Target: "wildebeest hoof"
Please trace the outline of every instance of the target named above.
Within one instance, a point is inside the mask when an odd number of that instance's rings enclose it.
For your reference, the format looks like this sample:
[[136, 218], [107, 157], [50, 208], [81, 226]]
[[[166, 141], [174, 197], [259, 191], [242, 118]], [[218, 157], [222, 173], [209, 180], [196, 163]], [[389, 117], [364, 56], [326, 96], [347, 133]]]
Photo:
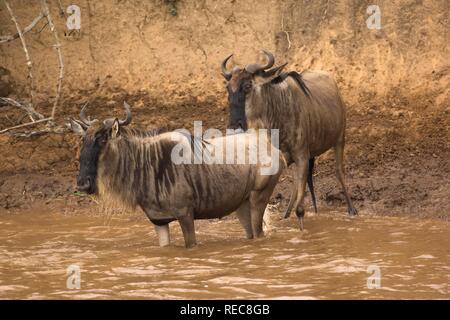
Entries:
[[191, 243], [186, 243], [185, 246], [187, 248], [193, 248], [198, 244], [195, 242]]
[[303, 216], [298, 218], [299, 220], [299, 226], [301, 231], [303, 232], [304, 230], [304, 218]]
[[169, 243], [159, 243], [159, 247], [162, 247], [160, 248], [165, 247], [167, 247], [171, 244]]
[[302, 208], [300, 207], [296, 209], [296, 214], [298, 218], [303, 218], [305, 214], [305, 210]]
[[304, 219], [305, 211], [302, 207], [298, 207], [296, 210], [296, 214], [299, 221], [300, 230], [303, 231], [304, 229]]
[[348, 210], [348, 214], [351, 216], [357, 216], [358, 214], [358, 213], [357, 209], [353, 208], [349, 208]]
[[254, 236], [253, 239], [263, 238], [265, 235], [263, 231], [259, 231], [261, 232], [254, 232]]
[[284, 219], [285, 219], [289, 218], [291, 211], [289, 210], [287, 211], [286, 211], [284, 215]]

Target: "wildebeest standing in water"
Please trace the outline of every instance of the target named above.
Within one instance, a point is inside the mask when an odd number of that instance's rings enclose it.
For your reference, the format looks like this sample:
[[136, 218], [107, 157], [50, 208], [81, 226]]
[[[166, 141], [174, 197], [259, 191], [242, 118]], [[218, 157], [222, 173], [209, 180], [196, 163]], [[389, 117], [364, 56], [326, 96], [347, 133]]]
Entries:
[[[152, 131], [143, 131], [126, 127], [131, 121], [131, 112], [128, 105], [124, 103], [127, 114], [126, 120], [122, 121], [112, 118], [102, 122], [86, 120], [83, 108], [80, 114], [80, 120], [71, 121], [72, 130], [83, 136], [80, 157], [80, 169], [77, 181], [77, 188], [82, 192], [106, 194], [116, 197], [122, 202], [131, 207], [141, 207], [150, 220], [155, 224], [161, 246], [168, 245], [170, 241], [168, 223], [178, 219], [182, 230], [186, 247], [193, 247], [196, 243], [194, 219], [208, 219], [219, 218], [236, 211], [239, 219], [245, 230], [247, 238], [259, 237], [263, 235], [262, 227], [264, 211], [284, 165], [283, 154], [269, 145], [265, 163], [247, 164], [175, 164], [171, 159], [173, 147], [191, 151], [197, 142], [204, 146], [223, 146], [233, 139], [236, 144], [245, 144], [246, 152], [255, 147], [254, 135], [244, 134], [228, 136], [205, 141], [200, 139], [191, 140], [191, 136], [177, 132], [160, 133]], [[265, 175], [261, 170], [272, 165], [271, 155], [278, 155], [279, 166], [269, 175]]]
[[354, 207], [344, 181], [344, 172], [343, 159], [345, 140], [345, 109], [336, 83], [332, 77], [323, 71], [305, 71], [300, 74], [296, 72], [281, 72], [286, 64], [272, 68], [275, 59], [271, 53], [264, 51], [268, 59], [267, 65], [254, 64], [248, 65], [244, 68], [234, 67], [231, 71], [227, 70], [226, 65], [231, 56], [227, 57], [222, 63], [222, 74], [228, 82], [227, 86], [230, 112], [229, 127], [235, 129], [240, 127], [245, 130], [249, 128], [279, 128], [280, 149], [284, 152], [288, 165], [295, 161], [296, 166], [294, 190], [285, 217], [289, 216], [293, 206], [302, 224], [304, 213], [303, 201], [308, 171], [308, 163], [312, 168], [314, 157], [323, 153], [329, 149], [334, 147], [336, 162], [336, 175], [343, 189], [350, 215], [356, 215], [357, 211]]

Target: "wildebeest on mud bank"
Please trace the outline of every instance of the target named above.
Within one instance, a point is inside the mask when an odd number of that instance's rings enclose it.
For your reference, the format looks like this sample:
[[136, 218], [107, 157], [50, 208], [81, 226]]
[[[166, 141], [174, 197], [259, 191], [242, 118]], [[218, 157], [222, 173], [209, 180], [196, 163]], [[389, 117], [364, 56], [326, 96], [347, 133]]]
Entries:
[[314, 193], [312, 185], [312, 171], [314, 167], [314, 157], [318, 156], [331, 148], [335, 150], [336, 164], [336, 175], [344, 192], [350, 215], [356, 215], [357, 211], [353, 205], [350, 195], [345, 185], [343, 160], [345, 140], [345, 109], [336, 83], [332, 77], [325, 72], [320, 71], [288, 72], [282, 72], [286, 64], [272, 68], [275, 62], [274, 55], [264, 50], [268, 61], [266, 65], [250, 64], [243, 68], [235, 67], [230, 71], [226, 70], [226, 65], [231, 56], [227, 57], [222, 63], [222, 74], [228, 82], [227, 88], [228, 92], [230, 113], [229, 126], [233, 128], [279, 129], [280, 149], [285, 153], [288, 164], [294, 162], [296, 166], [296, 179], [290, 202], [285, 217], [289, 216], [291, 210], [294, 206], [297, 215], [302, 222], [305, 211], [303, 205], [306, 181], [309, 183], [314, 206], [315, 202]]

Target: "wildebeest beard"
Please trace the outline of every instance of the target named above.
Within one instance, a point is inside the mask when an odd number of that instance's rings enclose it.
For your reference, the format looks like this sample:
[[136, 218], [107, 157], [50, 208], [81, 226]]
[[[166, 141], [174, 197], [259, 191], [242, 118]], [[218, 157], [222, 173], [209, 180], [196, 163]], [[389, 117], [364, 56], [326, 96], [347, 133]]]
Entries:
[[229, 116], [229, 122], [228, 129], [241, 129], [245, 131], [247, 130], [247, 124], [245, 112], [245, 107], [246, 93], [243, 88], [242, 83], [234, 93], [229, 87], [228, 90], [228, 98], [230, 111]]
[[102, 148], [97, 137], [85, 136], [83, 139], [83, 143], [80, 154], [80, 169], [79, 174], [77, 178], [77, 185], [79, 190], [85, 192], [89, 194], [98, 193], [96, 181], [99, 156]]

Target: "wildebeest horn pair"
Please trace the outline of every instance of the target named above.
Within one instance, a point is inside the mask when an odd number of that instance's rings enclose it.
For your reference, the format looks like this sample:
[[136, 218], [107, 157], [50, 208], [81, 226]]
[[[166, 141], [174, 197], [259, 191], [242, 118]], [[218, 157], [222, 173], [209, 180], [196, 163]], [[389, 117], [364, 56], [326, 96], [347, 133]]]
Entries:
[[[125, 126], [131, 123], [132, 117], [130, 107], [127, 102], [124, 102], [124, 107], [126, 114], [126, 119], [124, 120], [119, 120], [119, 124], [123, 126]], [[87, 126], [91, 126], [94, 122], [98, 121], [97, 119], [91, 120], [87, 118], [85, 112], [87, 106], [87, 102], [83, 107], [80, 112], [80, 119], [83, 124]], [[109, 120], [110, 119], [106, 119], [105, 122]]]
[[[264, 71], [262, 75], [265, 76], [274, 73], [270, 71], [272, 70], [266, 70], [273, 66], [275, 61], [273, 54], [265, 50], [262, 50], [263, 52], [266, 56], [268, 60], [266, 64], [267, 65], [255, 64], [246, 65], [245, 70], [250, 73], [255, 74], [259, 72]], [[222, 62], [221, 68], [222, 66], [222, 74], [228, 82], [230, 80], [232, 76], [231, 72], [226, 69], [226, 65], [228, 61], [232, 56], [233, 54], [229, 56]]]

